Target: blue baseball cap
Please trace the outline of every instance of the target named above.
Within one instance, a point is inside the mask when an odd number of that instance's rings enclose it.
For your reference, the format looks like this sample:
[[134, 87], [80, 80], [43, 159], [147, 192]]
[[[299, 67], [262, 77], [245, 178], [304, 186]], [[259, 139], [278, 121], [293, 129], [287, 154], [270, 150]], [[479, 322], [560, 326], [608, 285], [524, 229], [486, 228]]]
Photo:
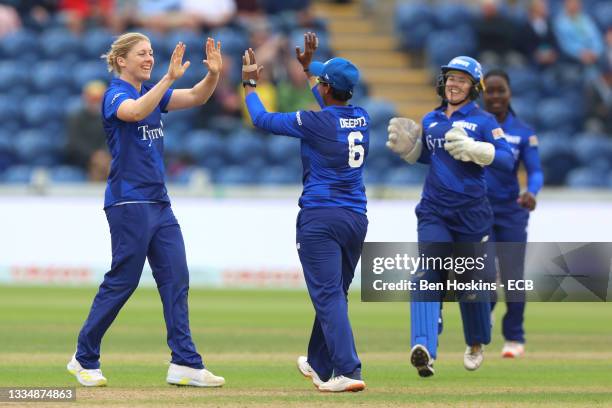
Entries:
[[322, 81], [329, 83], [331, 87], [338, 90], [352, 93], [354, 86], [358, 83], [360, 75], [356, 66], [347, 59], [337, 57], [329, 60], [324, 63], [320, 62], [312, 62], [309, 67], [310, 72], [314, 75], [320, 77]]

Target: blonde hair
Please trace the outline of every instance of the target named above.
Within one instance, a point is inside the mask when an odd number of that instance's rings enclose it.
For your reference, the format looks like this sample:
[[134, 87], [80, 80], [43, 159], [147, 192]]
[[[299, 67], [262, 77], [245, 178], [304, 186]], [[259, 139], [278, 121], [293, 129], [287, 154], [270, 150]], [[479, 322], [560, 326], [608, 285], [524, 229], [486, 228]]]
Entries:
[[121, 70], [117, 62], [117, 57], [126, 57], [128, 53], [138, 42], [143, 41], [151, 42], [149, 38], [144, 34], [136, 32], [129, 32], [121, 35], [112, 43], [111, 47], [107, 53], [102, 55], [101, 58], [105, 60], [107, 64], [107, 68], [109, 72], [115, 72], [116, 74], [120, 74]]

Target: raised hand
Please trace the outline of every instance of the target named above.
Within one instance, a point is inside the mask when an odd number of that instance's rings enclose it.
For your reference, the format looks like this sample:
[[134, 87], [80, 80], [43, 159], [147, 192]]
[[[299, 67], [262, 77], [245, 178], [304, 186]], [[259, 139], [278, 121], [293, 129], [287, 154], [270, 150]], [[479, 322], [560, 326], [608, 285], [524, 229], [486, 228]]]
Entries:
[[301, 64], [305, 71], [309, 66], [312, 61], [313, 56], [315, 52], [318, 47], [318, 38], [316, 34], [312, 32], [308, 32], [304, 34], [304, 51], [302, 52], [299, 46], [296, 46], [296, 57]]
[[410, 164], [414, 164], [418, 159], [422, 150], [421, 133], [421, 126], [413, 120], [408, 118], [397, 118], [397, 117], [390, 120], [388, 128], [388, 141], [386, 142], [386, 146], [395, 153]]
[[243, 62], [242, 71], [242, 77], [243, 81], [248, 80], [258, 80], [263, 66], [258, 66], [255, 58], [255, 54], [252, 48], [247, 49], [242, 58], [242, 64]]
[[186, 47], [184, 43], [179, 42], [176, 46], [172, 54], [168, 70], [168, 75], [171, 80], [176, 80], [180, 78], [184, 73], [189, 66], [191, 62], [187, 61], [184, 63], [182, 62]]
[[220, 41], [217, 42], [215, 47], [215, 40], [209, 37], [206, 42], [205, 47], [205, 53], [206, 59], [203, 60], [203, 63], [207, 68], [210, 73], [216, 75], [220, 73], [222, 66], [221, 43]]

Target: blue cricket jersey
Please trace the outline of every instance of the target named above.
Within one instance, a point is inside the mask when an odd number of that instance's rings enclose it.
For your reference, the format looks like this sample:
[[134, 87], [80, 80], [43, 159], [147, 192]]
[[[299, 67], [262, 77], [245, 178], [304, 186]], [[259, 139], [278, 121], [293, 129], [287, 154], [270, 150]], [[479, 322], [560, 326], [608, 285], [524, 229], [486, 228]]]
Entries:
[[464, 129], [470, 137], [477, 141], [492, 143], [495, 147], [495, 157], [490, 166], [510, 171], [513, 165], [512, 153], [509, 146], [503, 137], [503, 132], [493, 115], [481, 110], [476, 103], [470, 102], [452, 114], [449, 119], [444, 112], [447, 106], [441, 106], [426, 115], [422, 122], [422, 135], [423, 149], [418, 161], [425, 164], [430, 164], [422, 195], [423, 199], [435, 204], [447, 207], [458, 207], [474, 205], [485, 199], [487, 189], [484, 168], [477, 164], [454, 159], [444, 148], [445, 134], [453, 127], [459, 127]]
[[[259, 128], [275, 134], [293, 136], [301, 139], [301, 156], [303, 167], [303, 191], [298, 204], [302, 208], [331, 207], [341, 207], [365, 214], [367, 202], [363, 180], [363, 165], [369, 149], [369, 116], [364, 109], [350, 105], [346, 106], [328, 106], [319, 111], [300, 111], [289, 113], [268, 113], [255, 92], [246, 97], [246, 103], [254, 125]], [[315, 89], [313, 89], [318, 101], [322, 102]]]
[[510, 145], [513, 154], [514, 164], [511, 171], [494, 168], [487, 168], [485, 173], [488, 190], [488, 197], [491, 202], [513, 201], [518, 198], [520, 191], [517, 175], [520, 162], [523, 162], [528, 175], [528, 183], [527, 190], [536, 196], [543, 184], [543, 174], [541, 169], [538, 151], [538, 140], [533, 129], [517, 118], [513, 112], [509, 112], [501, 125], [504, 132], [504, 137]]
[[143, 84], [139, 93], [130, 83], [118, 78], [114, 78], [104, 95], [102, 104], [103, 124], [107, 138], [107, 142], [112, 159], [110, 172], [106, 188], [104, 208], [120, 203], [149, 201], [160, 202], [169, 202], [165, 182], [165, 170], [163, 160], [163, 126], [160, 113], [164, 112], [172, 94], [172, 89], [167, 90], [159, 104], [150, 115], [138, 122], [127, 122], [120, 120], [117, 116], [117, 111], [121, 103], [128, 99], [136, 99], [148, 92], [152, 86]]

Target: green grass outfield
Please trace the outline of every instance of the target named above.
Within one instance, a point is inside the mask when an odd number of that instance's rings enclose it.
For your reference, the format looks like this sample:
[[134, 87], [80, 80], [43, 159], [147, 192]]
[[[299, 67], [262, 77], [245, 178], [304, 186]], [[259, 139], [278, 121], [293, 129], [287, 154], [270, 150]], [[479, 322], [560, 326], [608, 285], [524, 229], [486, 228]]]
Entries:
[[[165, 329], [159, 297], [155, 289], [141, 287], [129, 301], [103, 341], [102, 368], [109, 381], [108, 387], [97, 389], [77, 388], [77, 402], [66, 406], [225, 406], [293, 407], [333, 406], [370, 407], [401, 406], [494, 406], [612, 406], [612, 304], [592, 303], [532, 303], [528, 305], [526, 327], [528, 335], [527, 357], [516, 361], [500, 359], [501, 341], [499, 322], [494, 329], [494, 342], [486, 349], [484, 365], [477, 372], [467, 372], [462, 366], [463, 340], [457, 304], [445, 304], [445, 323], [435, 377], [420, 379], [409, 363], [409, 306], [401, 303], [361, 303], [357, 293], [351, 297], [350, 312], [367, 387], [366, 392], [334, 395], [319, 393], [295, 368], [295, 358], [305, 352], [314, 311], [304, 291], [215, 290], [193, 289], [190, 293], [191, 326], [196, 343], [210, 370], [226, 377], [227, 385], [221, 389], [177, 388], [164, 383], [169, 354], [165, 341]], [[64, 367], [74, 350], [77, 335], [97, 288], [18, 287], [0, 286], [0, 386], [73, 386], [76, 381]], [[497, 309], [497, 322], [501, 321], [501, 309]], [[56, 402], [47, 406], [65, 406]]]

